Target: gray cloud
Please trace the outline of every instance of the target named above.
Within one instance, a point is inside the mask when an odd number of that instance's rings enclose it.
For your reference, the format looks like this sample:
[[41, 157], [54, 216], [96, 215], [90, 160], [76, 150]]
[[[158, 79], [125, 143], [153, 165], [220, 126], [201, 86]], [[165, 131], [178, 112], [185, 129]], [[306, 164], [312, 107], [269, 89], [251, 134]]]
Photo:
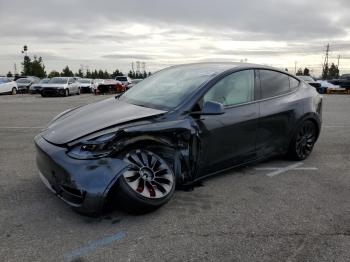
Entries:
[[103, 58], [114, 59], [127, 59], [128, 61], [133, 60], [152, 60], [155, 58], [149, 55], [145, 55], [131, 54], [107, 54], [109, 55], [104, 55], [100, 56]]
[[[0, 71], [7, 70], [8, 65], [20, 60], [21, 56], [17, 54], [11, 56], [8, 52], [18, 52], [23, 44], [28, 44], [33, 52], [44, 57], [44, 61], [49, 60], [54, 67], [54, 61], [69, 62], [90, 61], [97, 65], [104, 63], [110, 67], [115, 66], [115, 60], [130, 64], [130, 60], [137, 59], [160, 65], [192, 60], [217, 58], [221, 60], [245, 57], [268, 57], [314, 55], [321, 55], [327, 42], [331, 43], [332, 49], [343, 53], [343, 57], [347, 57], [350, 52], [349, 36], [350, 28], [349, 12], [350, 4], [348, 0], [319, 1], [289, 0], [278, 1], [274, 0], [253, 1], [239, 0], [219, 0], [215, 1], [205, 0], [154, 0], [150, 1], [132, 0], [112, 0], [98, 1], [76, 0], [34, 0], [28, 1], [13, 0], [0, 4], [0, 59]], [[146, 29], [134, 29], [133, 24], [145, 25]], [[245, 42], [255, 43], [255, 46], [246, 46]], [[235, 47], [240, 42], [241, 48]], [[226, 46], [232, 42], [232, 47]]]

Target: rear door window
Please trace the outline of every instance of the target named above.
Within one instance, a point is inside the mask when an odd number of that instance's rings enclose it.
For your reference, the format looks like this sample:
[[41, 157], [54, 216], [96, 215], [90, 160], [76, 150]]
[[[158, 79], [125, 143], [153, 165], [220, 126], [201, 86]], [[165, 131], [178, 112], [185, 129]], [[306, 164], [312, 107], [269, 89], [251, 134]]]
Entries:
[[270, 70], [259, 70], [260, 76], [261, 94], [261, 98], [263, 99], [272, 97], [276, 96], [290, 92], [290, 83], [289, 76], [285, 74], [276, 71]]

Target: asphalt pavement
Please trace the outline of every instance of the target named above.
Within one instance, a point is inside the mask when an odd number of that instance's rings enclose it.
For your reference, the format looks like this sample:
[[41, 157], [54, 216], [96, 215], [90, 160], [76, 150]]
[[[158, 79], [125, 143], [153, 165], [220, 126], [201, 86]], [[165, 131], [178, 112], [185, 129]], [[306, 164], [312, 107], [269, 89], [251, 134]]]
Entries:
[[228, 172], [206, 180], [192, 190], [177, 190], [169, 203], [153, 213], [135, 216], [116, 210], [97, 218], [86, 217], [76, 213], [44, 187], [39, 178], [35, 162], [35, 152], [33, 138], [55, 115], [68, 108], [104, 99], [109, 96], [84, 95], [56, 98], [43, 98], [37, 95], [0, 95], [0, 261], [73, 261], [77, 262], [106, 261], [296, 261], [350, 261], [350, 95], [324, 95], [323, 130], [311, 156], [303, 162], [295, 162], [282, 159], [274, 159]]

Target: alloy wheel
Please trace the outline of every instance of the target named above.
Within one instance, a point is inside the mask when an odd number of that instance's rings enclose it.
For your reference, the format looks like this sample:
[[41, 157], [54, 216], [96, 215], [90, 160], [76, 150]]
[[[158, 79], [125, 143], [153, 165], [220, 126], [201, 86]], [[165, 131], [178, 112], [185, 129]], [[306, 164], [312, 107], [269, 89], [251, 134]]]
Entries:
[[310, 154], [313, 148], [314, 144], [316, 140], [316, 132], [314, 124], [308, 121], [309, 122], [304, 123], [302, 127], [300, 129], [297, 135], [296, 140], [296, 145], [295, 143], [296, 148], [296, 152], [299, 158], [304, 159]]
[[131, 166], [128, 170], [124, 172], [123, 176], [125, 180], [128, 185], [132, 190], [146, 198], [162, 198], [168, 195], [171, 191], [173, 187], [174, 181], [174, 177], [173, 173], [171, 169], [166, 162], [162, 158], [151, 152], [146, 150], [137, 150], [129, 152], [123, 160], [131, 164]]

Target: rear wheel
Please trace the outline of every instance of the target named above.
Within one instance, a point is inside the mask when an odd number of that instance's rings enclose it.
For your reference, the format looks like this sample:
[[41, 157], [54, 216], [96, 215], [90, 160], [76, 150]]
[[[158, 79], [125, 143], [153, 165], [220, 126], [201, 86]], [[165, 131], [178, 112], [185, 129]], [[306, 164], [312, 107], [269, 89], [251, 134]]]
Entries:
[[292, 159], [297, 160], [303, 160], [307, 158], [311, 153], [313, 148], [316, 141], [316, 136], [317, 132], [315, 124], [311, 121], [310, 120], [306, 120], [300, 125], [291, 142], [288, 154]]
[[141, 149], [133, 149], [123, 154], [123, 159], [131, 165], [122, 175], [119, 179], [116, 191], [116, 198], [123, 209], [131, 213], [143, 213], [151, 211], [163, 205], [171, 199], [175, 189], [175, 177], [172, 169], [165, 159], [149, 150]]
[[14, 87], [13, 86], [11, 93], [12, 95], [16, 95], [17, 93], [17, 89]]

